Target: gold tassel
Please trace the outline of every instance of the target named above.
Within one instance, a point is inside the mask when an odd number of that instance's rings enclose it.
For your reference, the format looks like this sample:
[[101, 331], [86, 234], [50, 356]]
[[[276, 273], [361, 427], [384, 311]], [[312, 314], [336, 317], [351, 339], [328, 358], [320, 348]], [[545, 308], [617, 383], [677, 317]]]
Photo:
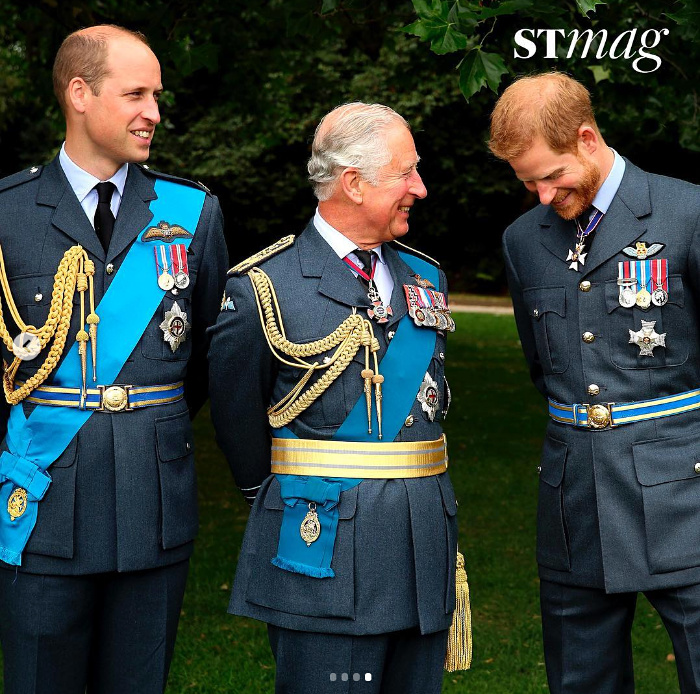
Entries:
[[471, 614], [469, 590], [465, 566], [464, 557], [458, 550], [456, 565], [456, 608], [453, 615], [453, 620], [449, 633], [444, 669], [449, 672], [469, 669], [472, 661], [472, 637]]

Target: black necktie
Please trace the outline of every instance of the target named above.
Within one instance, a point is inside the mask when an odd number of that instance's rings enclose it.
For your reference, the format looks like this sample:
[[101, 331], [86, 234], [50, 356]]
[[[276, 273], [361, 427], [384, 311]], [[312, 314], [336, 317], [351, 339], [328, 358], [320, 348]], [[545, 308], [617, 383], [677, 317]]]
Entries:
[[94, 221], [95, 230], [102, 245], [105, 251], [108, 249], [114, 227], [115, 219], [111, 210], [111, 201], [113, 192], [115, 188], [114, 184], [110, 182], [101, 182], [95, 186], [98, 196], [98, 203], [95, 214]]
[[[354, 254], [361, 261], [363, 271], [370, 276], [372, 275], [372, 271], [373, 257], [376, 252], [369, 250], [354, 249]], [[366, 291], [369, 289], [369, 281], [360, 275], [358, 273], [358, 278]]]

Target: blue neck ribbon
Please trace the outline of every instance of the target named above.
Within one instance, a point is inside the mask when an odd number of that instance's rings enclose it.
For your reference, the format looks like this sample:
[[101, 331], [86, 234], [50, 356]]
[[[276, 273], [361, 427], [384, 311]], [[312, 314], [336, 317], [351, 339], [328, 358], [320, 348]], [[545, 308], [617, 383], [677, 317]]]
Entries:
[[[274, 565], [285, 570], [316, 578], [331, 578], [335, 576], [331, 564], [337, 531], [341, 493], [361, 484], [362, 478], [326, 478], [292, 475], [276, 475], [281, 487], [281, 497], [285, 505], [280, 533], [277, 556], [271, 560]], [[411, 409], [435, 349], [436, 334], [434, 330], [418, 327], [407, 313], [398, 324], [395, 335], [381, 360], [381, 372], [385, 379], [383, 386], [383, 425], [384, 441], [394, 441]], [[333, 440], [351, 442], [379, 442], [375, 434], [368, 434], [366, 402], [363, 393], [346, 419], [333, 436]], [[414, 256], [400, 252], [402, 259], [417, 273], [439, 287], [439, 275], [436, 266]], [[299, 532], [309, 509], [309, 503], [315, 504], [321, 531], [317, 540], [308, 545]], [[276, 438], [297, 438], [291, 430], [285, 427], [273, 431]], [[375, 420], [374, 433], [378, 430]]]
[[[47, 469], [58, 459], [94, 411], [76, 408], [36, 405], [27, 419], [20, 403], [11, 409], [6, 440], [7, 449], [0, 457], [0, 560], [12, 565], [21, 565], [21, 555], [36, 524], [39, 502], [45, 495], [51, 482]], [[99, 331], [100, 344], [99, 361], [97, 365], [100, 383], [107, 384], [114, 382], [166, 293], [158, 287], [154, 274], [152, 244], [143, 241], [143, 234], [153, 225], [149, 223], [129, 250], [121, 266], [96, 309], [100, 318]], [[156, 199], [149, 204], [154, 220], [174, 220], [194, 235], [206, 194], [198, 189], [157, 178], [155, 185]], [[83, 380], [77, 341], [65, 357], [53, 378], [52, 385], [78, 387]], [[10, 498], [19, 487], [27, 491], [26, 510], [12, 521], [8, 507]], [[190, 237], [179, 241], [187, 246], [192, 242]], [[124, 307], [128, 307], [128, 320], [125, 320]]]

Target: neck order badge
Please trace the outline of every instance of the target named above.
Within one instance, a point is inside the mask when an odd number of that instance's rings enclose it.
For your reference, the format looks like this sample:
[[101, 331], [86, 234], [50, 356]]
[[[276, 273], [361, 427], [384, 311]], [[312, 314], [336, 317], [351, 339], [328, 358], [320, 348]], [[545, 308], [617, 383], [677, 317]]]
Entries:
[[[359, 485], [362, 479], [354, 478], [326, 478], [291, 475], [277, 475], [285, 505], [277, 555], [271, 562], [282, 569], [318, 578], [327, 578], [335, 575], [331, 566], [339, 514], [340, 493]], [[430, 362], [435, 348], [436, 332], [418, 327], [408, 313], [400, 322], [381, 363], [384, 378], [384, 440], [390, 442], [394, 440], [410, 411]], [[358, 442], [377, 442], [377, 436], [368, 433], [365, 403], [362, 395], [332, 439], [337, 441]], [[413, 269], [439, 287], [438, 268], [419, 258], [400, 252], [401, 258]], [[286, 427], [273, 431], [276, 438], [298, 438]], [[307, 539], [302, 536], [300, 528], [307, 529]]]
[[[37, 405], [26, 419], [21, 404], [11, 409], [6, 441], [8, 448], [0, 458], [0, 560], [13, 565], [21, 565], [21, 554], [36, 523], [39, 502], [48, 490], [51, 480], [46, 470], [63, 452], [94, 410]], [[110, 345], [109, 351], [102, 350], [99, 365], [99, 380], [103, 383], [114, 382], [164, 296], [164, 291], [153, 282], [141, 281], [152, 274], [153, 253], [143, 234], [150, 228], [150, 222], [129, 251], [98, 307], [101, 343]], [[151, 202], [150, 209], [155, 219], [175, 219], [184, 227], [195, 232], [206, 194], [199, 189], [159, 179], [154, 183], [157, 199]], [[77, 343], [65, 357], [52, 382], [54, 386], [76, 387], [81, 381], [81, 367]], [[130, 307], [130, 321], [123, 322], [123, 308], [126, 304]], [[188, 247], [191, 236], [182, 242]]]

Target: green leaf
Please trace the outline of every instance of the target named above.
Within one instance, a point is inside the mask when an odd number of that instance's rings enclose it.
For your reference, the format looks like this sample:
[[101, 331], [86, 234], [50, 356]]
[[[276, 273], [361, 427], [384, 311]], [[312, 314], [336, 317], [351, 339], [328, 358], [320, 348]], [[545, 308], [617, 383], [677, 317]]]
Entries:
[[457, 4], [439, 0], [433, 0], [429, 8], [425, 0], [414, 0], [414, 6], [420, 14], [420, 19], [407, 27], [403, 27], [402, 31], [418, 36], [425, 41], [431, 41], [431, 50], [437, 54], [444, 54], [466, 49], [469, 38], [461, 32], [457, 24], [455, 9]]
[[587, 17], [589, 11], [596, 11], [596, 6], [600, 4], [608, 4], [603, 0], [575, 0], [581, 14]]
[[609, 69], [607, 69], [600, 65], [595, 65], [588, 68], [593, 74], [596, 85], [602, 81], [610, 79], [611, 73]]
[[338, 0], [323, 0], [321, 10], [321, 14], [324, 14], [332, 12], [337, 9], [338, 4]]
[[459, 31], [452, 25], [447, 25], [440, 33], [440, 35], [433, 39], [431, 43], [431, 50], [435, 53], [440, 55], [466, 49], [468, 42], [468, 37]]
[[486, 53], [479, 48], [475, 48], [469, 52], [460, 67], [460, 77], [459, 82], [461, 91], [467, 100], [486, 86], [496, 93], [502, 77], [508, 70], [501, 55], [493, 53]]

